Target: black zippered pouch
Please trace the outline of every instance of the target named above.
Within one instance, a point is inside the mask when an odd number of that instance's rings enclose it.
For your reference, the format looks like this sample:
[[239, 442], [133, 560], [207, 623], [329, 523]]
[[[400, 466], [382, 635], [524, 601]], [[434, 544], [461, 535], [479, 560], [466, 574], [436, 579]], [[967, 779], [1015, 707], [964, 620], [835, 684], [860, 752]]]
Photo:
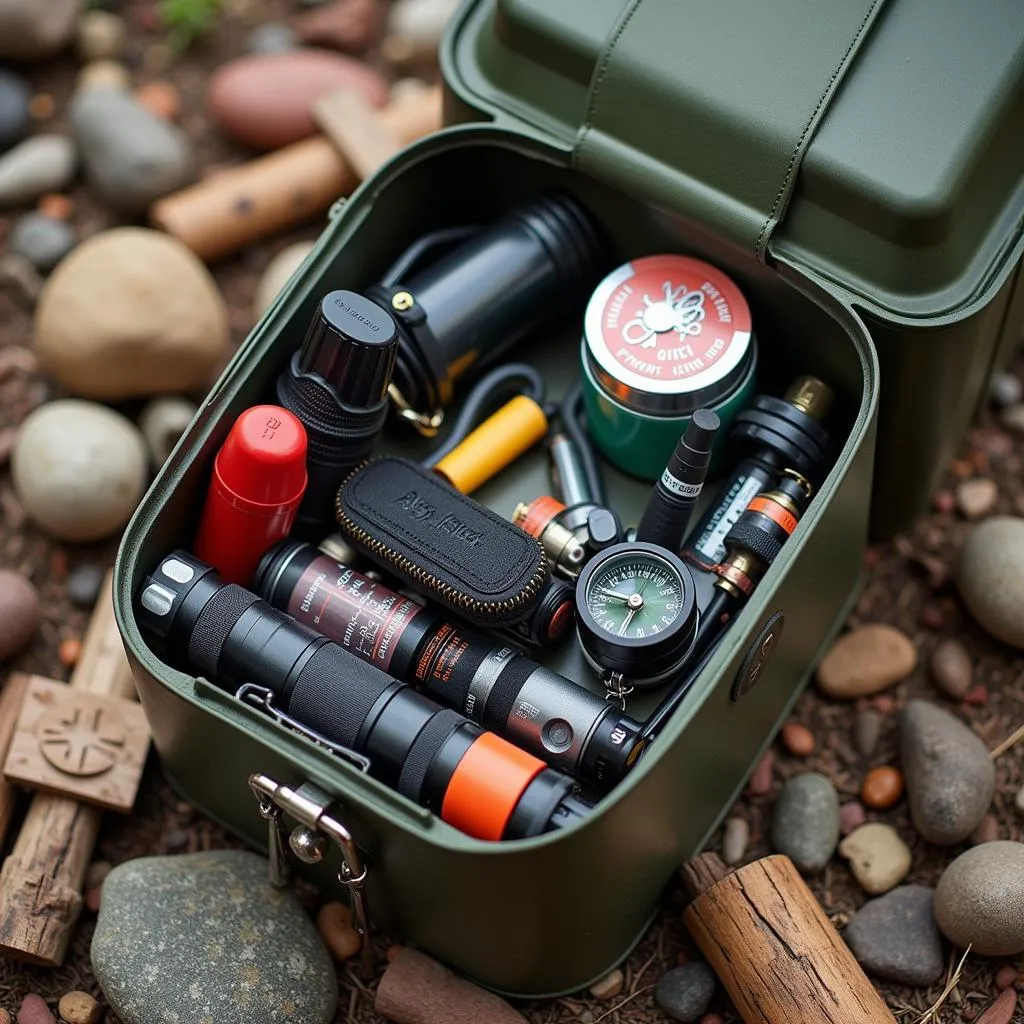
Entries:
[[382, 457], [361, 465], [340, 487], [336, 502], [336, 516], [341, 531], [359, 551], [427, 597], [474, 624], [491, 627], [504, 627], [528, 617], [534, 609], [550, 576], [546, 556], [538, 540], [473, 499], [456, 490], [431, 471], [408, 459]]

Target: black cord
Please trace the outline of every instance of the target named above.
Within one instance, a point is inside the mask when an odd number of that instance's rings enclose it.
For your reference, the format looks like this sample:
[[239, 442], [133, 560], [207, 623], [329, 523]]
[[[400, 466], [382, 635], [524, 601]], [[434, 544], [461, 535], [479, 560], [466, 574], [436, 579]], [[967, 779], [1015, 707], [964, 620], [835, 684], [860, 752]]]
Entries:
[[468, 394], [460, 412], [444, 442], [422, 461], [423, 467], [432, 468], [463, 441], [493, 409], [500, 401], [517, 393], [526, 395], [543, 407], [545, 391], [544, 379], [534, 367], [520, 363], [509, 363], [498, 367], [481, 378]]
[[559, 408], [559, 413], [563, 430], [576, 445], [593, 501], [599, 505], [606, 505], [604, 485], [598, 461], [589, 438], [580, 420], [580, 407], [582, 403], [582, 382], [578, 381], [566, 393]]

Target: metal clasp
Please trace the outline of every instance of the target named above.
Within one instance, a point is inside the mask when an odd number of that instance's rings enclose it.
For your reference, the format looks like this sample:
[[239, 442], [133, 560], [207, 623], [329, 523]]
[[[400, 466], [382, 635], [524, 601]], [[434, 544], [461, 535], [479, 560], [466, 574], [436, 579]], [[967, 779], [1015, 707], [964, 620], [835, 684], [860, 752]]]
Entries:
[[[278, 889], [287, 885], [292, 874], [288, 854], [289, 849], [300, 859], [307, 863], [315, 863], [322, 859], [326, 848], [325, 837], [340, 848], [342, 859], [337, 881], [348, 889], [353, 916], [353, 926], [362, 939], [361, 966], [365, 975], [372, 971], [372, 954], [365, 888], [367, 871], [351, 833], [338, 817], [330, 795], [308, 781], [297, 789], [284, 786], [261, 772], [249, 776], [248, 783], [259, 804], [260, 814], [268, 821], [270, 858], [269, 871], [270, 883]], [[283, 818], [286, 813], [299, 823], [287, 838]]]
[[388, 387], [388, 395], [396, 409], [400, 418], [411, 423], [416, 430], [424, 437], [433, 438], [438, 432], [444, 420], [444, 408], [438, 408], [429, 414], [423, 413], [414, 409], [395, 384], [391, 383]]

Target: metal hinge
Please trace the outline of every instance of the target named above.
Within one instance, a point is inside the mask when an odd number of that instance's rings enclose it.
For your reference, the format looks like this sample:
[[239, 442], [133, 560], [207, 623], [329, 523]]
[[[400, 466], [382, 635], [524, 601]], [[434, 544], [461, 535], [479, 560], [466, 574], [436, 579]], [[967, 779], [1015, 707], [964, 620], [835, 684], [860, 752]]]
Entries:
[[[284, 786], [261, 772], [249, 776], [248, 783], [258, 802], [261, 816], [268, 821], [269, 837], [269, 881], [274, 887], [281, 888], [289, 884], [291, 873], [289, 850], [301, 861], [311, 864], [319, 862], [327, 851], [329, 840], [339, 847], [342, 858], [337, 880], [349, 890], [354, 928], [362, 938], [361, 966], [366, 975], [373, 970], [371, 937], [367, 911], [365, 885], [367, 870], [350, 832], [338, 818], [332, 797], [308, 781], [297, 789]], [[287, 815], [299, 822], [288, 835], [283, 818]]]

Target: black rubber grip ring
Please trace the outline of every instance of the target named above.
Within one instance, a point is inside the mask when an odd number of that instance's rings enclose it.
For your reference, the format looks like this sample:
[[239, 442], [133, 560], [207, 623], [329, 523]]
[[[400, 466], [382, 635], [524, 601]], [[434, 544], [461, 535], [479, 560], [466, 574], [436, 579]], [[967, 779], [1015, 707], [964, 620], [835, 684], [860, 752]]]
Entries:
[[242, 587], [234, 584], [227, 584], [220, 589], [202, 610], [189, 639], [188, 657], [192, 664], [214, 677], [218, 675], [217, 666], [228, 636], [242, 614], [260, 599], [256, 595]]
[[465, 720], [461, 715], [451, 709], [440, 709], [426, 724], [414, 741], [408, 752], [398, 780], [397, 788], [400, 793], [415, 802], [420, 804], [423, 787], [431, 765], [444, 743]]

